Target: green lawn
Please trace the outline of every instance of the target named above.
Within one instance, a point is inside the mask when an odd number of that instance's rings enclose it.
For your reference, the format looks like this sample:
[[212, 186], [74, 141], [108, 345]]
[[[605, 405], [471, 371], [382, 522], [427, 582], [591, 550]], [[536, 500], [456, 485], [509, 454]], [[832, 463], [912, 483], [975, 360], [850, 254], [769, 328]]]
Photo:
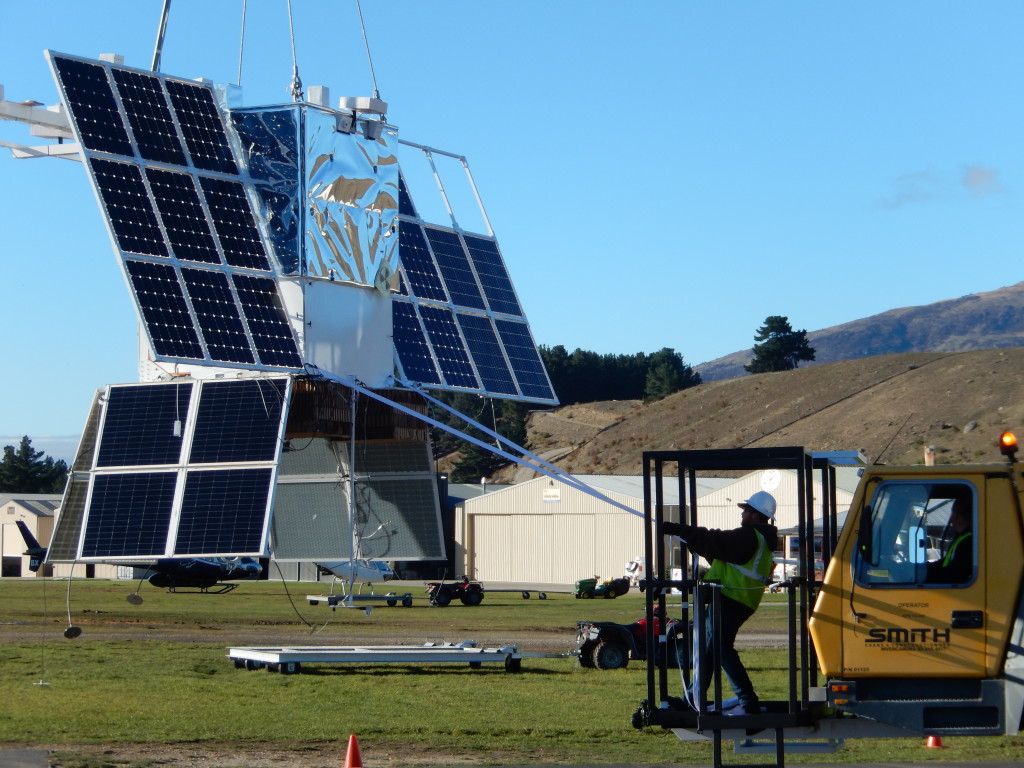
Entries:
[[[572, 658], [524, 659], [521, 674], [506, 673], [500, 664], [473, 669], [459, 665], [319, 665], [292, 676], [237, 670], [225, 654], [230, 644], [271, 645], [283, 638], [306, 644], [339, 644], [373, 636], [389, 643], [488, 638], [481, 645], [512, 643], [571, 649], [577, 619], [632, 621], [642, 612], [642, 598], [633, 594], [614, 600], [576, 600], [565, 594], [523, 601], [518, 593], [489, 593], [481, 606], [429, 607], [422, 598], [422, 585], [405, 585], [418, 600], [413, 608], [377, 608], [371, 613], [307, 605], [305, 595], [322, 591], [313, 585], [249, 583], [226, 595], [170, 594], [144, 584], [142, 606], [125, 601], [135, 583], [73, 581], [69, 606], [65, 581], [0, 580], [0, 745], [10, 747], [62, 745], [64, 767], [93, 765], [86, 760], [76, 763], [73, 747], [94, 744], [155, 744], [215, 750], [226, 744], [289, 750], [295, 753], [357, 734], [365, 763], [394, 765], [427, 764], [420, 755], [459, 755], [460, 761], [481, 764], [558, 763], [709, 763], [711, 745], [684, 743], [662, 729], [633, 730], [629, 716], [647, 694], [643, 663], [612, 672], [579, 668]], [[837, 755], [789, 756], [787, 762], [876, 762], [940, 760], [977, 761], [1019, 759], [1024, 741], [1015, 737], [945, 738], [946, 750], [923, 749], [924, 739], [849, 742]], [[764, 698], [780, 695], [785, 685], [784, 650], [752, 648], [743, 653]], [[767, 605], [757, 615], [760, 629], [782, 628], [785, 610]], [[69, 617], [83, 634], [72, 641], [62, 636]], [[142, 768], [142, 763], [116, 763], [122, 766]]]

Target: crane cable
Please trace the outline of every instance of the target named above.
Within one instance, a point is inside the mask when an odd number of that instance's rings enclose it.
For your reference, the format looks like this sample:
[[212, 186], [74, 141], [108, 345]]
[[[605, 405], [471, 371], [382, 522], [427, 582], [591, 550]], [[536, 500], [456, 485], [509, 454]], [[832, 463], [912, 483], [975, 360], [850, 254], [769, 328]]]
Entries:
[[290, 90], [294, 102], [301, 102], [303, 98], [302, 82], [298, 70], [293, 19], [292, 8], [292, 0], [287, 0], [290, 39], [291, 45], [293, 64], [293, 75]]
[[371, 77], [373, 84], [373, 97], [379, 99], [380, 95], [376, 80], [374, 68], [364, 21], [361, 6], [360, 0], [356, 0], [357, 12], [359, 17], [361, 29], [367, 56]]

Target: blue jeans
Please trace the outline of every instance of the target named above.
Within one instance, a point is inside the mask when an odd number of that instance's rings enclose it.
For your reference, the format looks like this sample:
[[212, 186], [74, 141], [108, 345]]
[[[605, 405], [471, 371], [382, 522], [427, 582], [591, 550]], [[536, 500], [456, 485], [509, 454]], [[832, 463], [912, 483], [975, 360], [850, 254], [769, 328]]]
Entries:
[[[754, 614], [754, 610], [743, 604], [723, 595], [720, 599], [720, 666], [740, 703], [750, 712], [756, 711], [758, 706], [758, 697], [748, 674], [734, 645], [740, 627]], [[713, 664], [714, 642], [714, 618], [712, 614], [713, 607], [709, 605], [706, 617], [700, 676], [701, 690], [706, 692], [710, 686], [715, 669]]]

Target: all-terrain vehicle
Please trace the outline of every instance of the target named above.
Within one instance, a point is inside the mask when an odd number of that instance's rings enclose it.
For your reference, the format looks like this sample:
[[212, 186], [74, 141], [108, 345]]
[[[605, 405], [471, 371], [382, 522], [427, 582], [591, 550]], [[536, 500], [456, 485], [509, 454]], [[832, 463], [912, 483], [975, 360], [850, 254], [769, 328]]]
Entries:
[[629, 591], [630, 583], [629, 579], [624, 577], [600, 581], [597, 577], [578, 580], [575, 585], [574, 596], [578, 599], [587, 599], [596, 597], [609, 598], [614, 598], [625, 594]]
[[447, 583], [443, 582], [428, 582], [427, 587], [428, 598], [431, 605], [440, 606], [447, 606], [455, 599], [459, 599], [464, 605], [471, 606], [479, 605], [484, 597], [484, 588], [480, 583], [471, 581], [466, 576], [460, 581]]
[[[580, 666], [605, 670], [625, 668], [631, 658], [640, 661], [646, 661], [645, 627], [646, 619], [624, 625], [613, 622], [603, 622], [581, 621], [577, 622], [577, 632], [578, 662]], [[662, 653], [668, 647], [668, 666], [678, 666], [678, 654], [676, 650], [675, 635], [671, 628], [679, 621], [670, 618], [668, 625], [669, 642], [658, 645]], [[660, 634], [660, 618], [655, 616], [655, 634]]]

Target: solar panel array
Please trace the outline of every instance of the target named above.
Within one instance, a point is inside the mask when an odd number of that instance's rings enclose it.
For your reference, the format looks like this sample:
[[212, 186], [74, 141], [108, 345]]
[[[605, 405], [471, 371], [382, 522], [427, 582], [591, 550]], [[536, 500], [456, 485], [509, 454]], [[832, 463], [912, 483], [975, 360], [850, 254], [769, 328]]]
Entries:
[[300, 369], [303, 363], [247, 192], [248, 181], [237, 163], [210, 85], [53, 53], [50, 58], [84, 156], [154, 354], [159, 360], [267, 370]]
[[[281, 377], [113, 385], [98, 399], [75, 464], [74, 493], [68, 496], [53, 538], [57, 551], [51, 553], [51, 560], [138, 558], [142, 557], [263, 555], [265, 549], [291, 380]], [[88, 464], [89, 475], [81, 474]]]
[[430, 387], [478, 392], [488, 396], [554, 404], [557, 400], [504, 263], [495, 238], [431, 224], [420, 219], [406, 184], [402, 179], [399, 202], [400, 270], [400, 292], [393, 302], [394, 339], [398, 368], [405, 379]]

